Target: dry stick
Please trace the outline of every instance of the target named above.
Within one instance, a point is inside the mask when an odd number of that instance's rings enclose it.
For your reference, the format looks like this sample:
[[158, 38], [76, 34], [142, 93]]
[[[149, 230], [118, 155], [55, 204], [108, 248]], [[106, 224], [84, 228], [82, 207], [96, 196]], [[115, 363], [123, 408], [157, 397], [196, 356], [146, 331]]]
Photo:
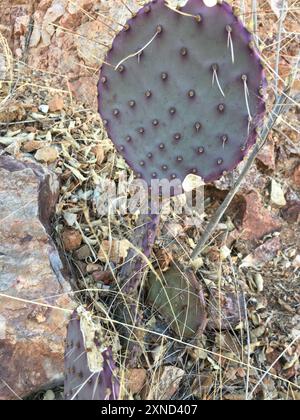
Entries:
[[[275, 124], [279, 116], [282, 112], [284, 108], [285, 103], [287, 102], [292, 83], [289, 83], [287, 87], [279, 98], [272, 111], [268, 121], [260, 136], [261, 140], [260, 142], [256, 144], [247, 161], [236, 183], [227, 196], [211, 220], [206, 229], [202, 237], [193, 252], [191, 258], [192, 262], [200, 255], [206, 244], [212, 235], [227, 209], [231, 203], [239, 189], [244, 179], [248, 173], [258, 154], [265, 143], [271, 130]], [[273, 118], [273, 114], [277, 115], [278, 117]]]

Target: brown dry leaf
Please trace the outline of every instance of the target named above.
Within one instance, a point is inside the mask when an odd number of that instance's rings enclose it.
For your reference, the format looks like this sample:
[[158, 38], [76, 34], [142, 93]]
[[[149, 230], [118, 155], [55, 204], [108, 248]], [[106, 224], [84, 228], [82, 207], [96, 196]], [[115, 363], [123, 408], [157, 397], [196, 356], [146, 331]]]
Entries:
[[14, 121], [21, 121], [25, 119], [26, 117], [26, 112], [24, 107], [22, 103], [20, 102], [14, 101], [16, 102], [11, 102], [4, 107], [0, 110], [0, 121], [3, 123], [10, 123]]
[[196, 377], [192, 385], [192, 394], [197, 398], [201, 400], [205, 400], [209, 399], [209, 395], [213, 386], [215, 382], [215, 378], [213, 374], [214, 373], [205, 373]]
[[240, 394], [236, 393], [236, 394], [231, 393], [231, 394], [226, 395], [222, 398], [224, 398], [224, 400], [239, 401], [245, 401], [246, 399], [246, 395], [242, 393]]
[[98, 257], [101, 262], [107, 262], [107, 259], [112, 262], [118, 264], [122, 262], [126, 257], [128, 253], [130, 246], [130, 244], [128, 240], [118, 240], [112, 239], [111, 241], [107, 240], [104, 240], [101, 244], [101, 248], [98, 254]]
[[140, 393], [145, 385], [147, 377], [147, 371], [144, 369], [129, 369], [126, 373], [125, 377], [126, 383], [126, 388], [132, 395]]
[[145, 400], [170, 400], [178, 390], [182, 379], [185, 374], [185, 371], [179, 368], [172, 366], [166, 366], [159, 372], [154, 376], [150, 391]]
[[100, 145], [95, 146], [92, 148], [92, 152], [95, 154], [96, 160], [98, 165], [101, 165], [103, 162], [105, 158], [105, 155], [103, 147], [99, 144]]
[[157, 261], [162, 272], [164, 272], [168, 270], [173, 259], [172, 260], [172, 255], [165, 249], [161, 249], [157, 250], [155, 254], [156, 254]]
[[40, 149], [44, 146], [45, 143], [42, 141], [32, 140], [30, 140], [23, 144], [22, 149], [24, 152], [31, 153]]

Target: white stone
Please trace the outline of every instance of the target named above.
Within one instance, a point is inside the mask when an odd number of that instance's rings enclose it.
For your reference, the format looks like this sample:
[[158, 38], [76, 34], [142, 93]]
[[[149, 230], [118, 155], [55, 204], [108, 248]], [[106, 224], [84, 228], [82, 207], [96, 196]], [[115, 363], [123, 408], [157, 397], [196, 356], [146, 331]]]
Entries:
[[273, 179], [271, 185], [271, 202], [276, 206], [280, 207], [284, 207], [287, 203], [285, 199], [284, 193], [281, 186], [277, 181]]

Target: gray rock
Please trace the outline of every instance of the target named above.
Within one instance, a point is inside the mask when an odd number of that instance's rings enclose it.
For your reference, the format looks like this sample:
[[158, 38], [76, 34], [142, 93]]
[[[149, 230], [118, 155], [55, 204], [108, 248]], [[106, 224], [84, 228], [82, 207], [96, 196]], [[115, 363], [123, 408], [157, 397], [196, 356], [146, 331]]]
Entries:
[[[69, 312], [75, 306], [69, 296], [70, 288], [62, 273], [62, 264], [57, 250], [50, 236], [49, 218], [53, 212], [60, 188], [56, 176], [42, 167], [34, 163], [26, 164], [4, 156], [0, 156], [0, 315], [0, 400], [20, 398], [49, 385], [61, 381], [63, 374], [63, 365], [64, 343]], [[42, 303], [40, 305], [31, 302]]]

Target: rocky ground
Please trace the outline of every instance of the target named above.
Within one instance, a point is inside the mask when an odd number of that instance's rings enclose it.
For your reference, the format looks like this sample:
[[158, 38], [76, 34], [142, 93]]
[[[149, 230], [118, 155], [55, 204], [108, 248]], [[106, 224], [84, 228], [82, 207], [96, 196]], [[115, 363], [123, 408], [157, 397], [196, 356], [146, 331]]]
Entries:
[[[131, 349], [120, 330], [114, 331], [112, 327], [118, 307], [128, 306], [128, 297], [115, 291], [118, 270], [127, 256], [130, 238], [137, 227], [137, 215], [100, 217], [98, 207], [101, 202], [99, 186], [104, 179], [120, 179], [123, 174], [134, 176], [107, 137], [95, 108], [97, 73], [104, 54], [100, 43], [109, 43], [112, 35], [106, 22], [124, 21], [129, 12], [120, 1], [95, 2], [84, 0], [70, 1], [50, 0], [23, 2], [2, 0], [4, 13], [0, 16], [0, 89], [2, 102], [0, 108], [0, 215], [0, 399], [24, 398], [43, 399], [61, 398], [65, 325], [73, 307], [79, 303], [100, 316], [110, 314], [104, 325], [115, 338], [123, 398], [190, 399], [300, 399], [300, 305], [300, 193], [299, 80], [295, 82], [285, 110], [270, 134], [267, 142], [205, 250], [194, 265], [208, 316], [208, 327], [196, 340], [178, 336], [173, 319], [158, 311], [145, 299], [144, 292], [139, 295], [143, 316], [142, 327], [136, 341], [143, 344], [143, 351], [135, 365], [125, 369], [126, 349]], [[243, 163], [233, 174], [205, 187], [206, 201], [203, 227], [187, 227], [183, 216], [163, 217], [152, 257], [153, 263], [166, 277], [173, 260], [185, 267], [205, 227], [240, 173]], [[258, 33], [271, 87], [278, 77], [279, 88], [295, 63], [299, 11], [294, 2], [289, 2], [289, 11], [285, 17], [280, 52], [279, 77], [275, 75], [278, 40], [278, 10], [273, 2], [264, 2], [258, 9]], [[250, 2], [246, 2], [243, 16], [248, 23], [253, 22]], [[108, 296], [113, 297], [116, 311], [108, 311]], [[268, 105], [270, 111], [274, 97], [270, 87]], [[125, 2], [133, 9], [137, 7], [136, 1]]]

